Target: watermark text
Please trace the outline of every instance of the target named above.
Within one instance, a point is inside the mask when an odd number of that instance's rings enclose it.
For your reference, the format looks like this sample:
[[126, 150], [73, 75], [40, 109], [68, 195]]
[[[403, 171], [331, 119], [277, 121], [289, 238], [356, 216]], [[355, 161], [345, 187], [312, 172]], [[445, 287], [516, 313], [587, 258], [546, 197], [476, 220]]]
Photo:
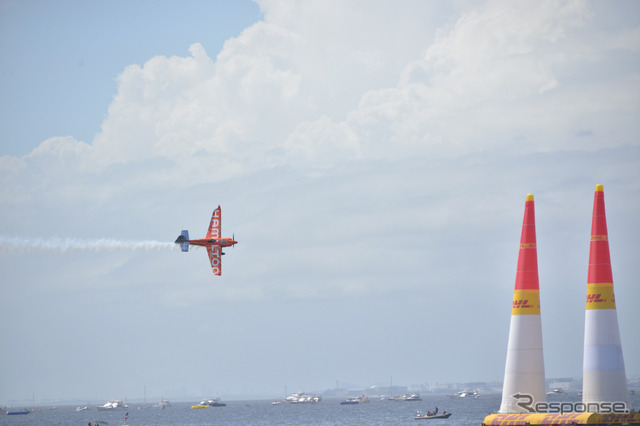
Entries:
[[511, 396], [518, 401], [516, 405], [531, 413], [561, 413], [574, 412], [578, 413], [589, 412], [600, 413], [604, 414], [611, 413], [629, 413], [629, 409], [626, 402], [562, 402], [534, 402], [534, 396], [527, 394], [522, 394], [518, 393]]

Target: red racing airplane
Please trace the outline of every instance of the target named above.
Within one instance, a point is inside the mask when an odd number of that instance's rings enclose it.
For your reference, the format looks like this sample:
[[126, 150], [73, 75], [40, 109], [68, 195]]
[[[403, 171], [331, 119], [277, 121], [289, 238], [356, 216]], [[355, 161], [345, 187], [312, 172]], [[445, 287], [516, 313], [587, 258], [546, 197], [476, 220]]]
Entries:
[[222, 252], [222, 248], [233, 246], [238, 243], [233, 238], [221, 238], [221, 208], [219, 205], [213, 212], [208, 230], [205, 239], [200, 239], [190, 240], [188, 230], [182, 230], [181, 235], [176, 239], [175, 243], [180, 245], [182, 252], [188, 252], [190, 244], [206, 247], [212, 269], [214, 274], [220, 276], [221, 274], [221, 256], [226, 254]]

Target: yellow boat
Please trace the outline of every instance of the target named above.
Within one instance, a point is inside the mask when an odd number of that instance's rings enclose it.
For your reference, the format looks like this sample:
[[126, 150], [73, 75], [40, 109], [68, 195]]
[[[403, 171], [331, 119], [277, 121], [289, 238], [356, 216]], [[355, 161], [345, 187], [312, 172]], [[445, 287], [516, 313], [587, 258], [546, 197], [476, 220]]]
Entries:
[[190, 408], [195, 409], [207, 409], [211, 407], [208, 405], [194, 405]]

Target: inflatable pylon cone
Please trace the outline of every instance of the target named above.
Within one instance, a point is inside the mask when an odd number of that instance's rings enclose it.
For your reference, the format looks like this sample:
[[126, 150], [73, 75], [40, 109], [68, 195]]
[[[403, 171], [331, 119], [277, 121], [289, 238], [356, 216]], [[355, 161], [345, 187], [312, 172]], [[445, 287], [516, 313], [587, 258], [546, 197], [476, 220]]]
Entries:
[[620, 337], [613, 285], [605, 210], [603, 185], [596, 185], [594, 199], [587, 286], [583, 367], [583, 398], [587, 411], [598, 412], [601, 403], [623, 403], [629, 406], [629, 396]]
[[512, 313], [506, 362], [500, 413], [509, 413], [530, 412], [535, 410], [534, 405], [541, 402], [546, 402], [540, 307], [534, 203], [533, 195], [527, 194], [526, 199], [512, 309]]

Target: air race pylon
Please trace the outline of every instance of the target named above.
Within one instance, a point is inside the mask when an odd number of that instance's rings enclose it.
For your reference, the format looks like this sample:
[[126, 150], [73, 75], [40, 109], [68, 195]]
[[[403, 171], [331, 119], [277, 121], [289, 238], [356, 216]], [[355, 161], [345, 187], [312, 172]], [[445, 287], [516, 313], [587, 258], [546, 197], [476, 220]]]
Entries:
[[531, 412], [537, 403], [546, 402], [545, 389], [545, 382], [540, 307], [534, 203], [533, 195], [529, 194], [526, 199], [513, 302], [501, 406], [499, 412], [508, 413]]
[[625, 403], [629, 408], [629, 396], [620, 337], [614, 293], [605, 211], [603, 185], [596, 185], [595, 191], [591, 235], [587, 287], [583, 367], [583, 399], [588, 411], [597, 411], [600, 403]]

